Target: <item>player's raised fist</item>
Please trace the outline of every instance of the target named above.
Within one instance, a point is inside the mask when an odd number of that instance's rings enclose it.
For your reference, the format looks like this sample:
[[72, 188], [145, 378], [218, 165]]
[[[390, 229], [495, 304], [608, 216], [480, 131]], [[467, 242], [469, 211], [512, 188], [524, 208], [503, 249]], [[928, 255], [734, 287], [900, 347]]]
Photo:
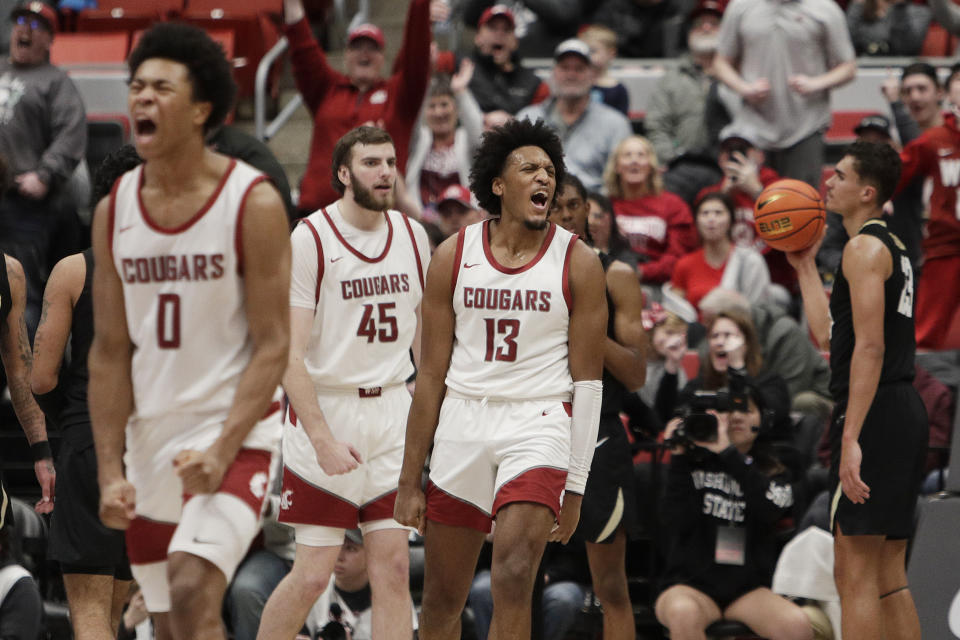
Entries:
[[331, 440], [320, 442], [314, 442], [315, 455], [318, 463], [327, 475], [338, 475], [347, 473], [354, 470], [363, 462], [361, 456], [351, 444], [342, 441]]
[[201, 452], [194, 450], [182, 450], [175, 458], [173, 463], [182, 482], [184, 492], [190, 494], [204, 494], [216, 492], [219, 488], [228, 465], [209, 449], [207, 451]]
[[127, 529], [135, 516], [136, 494], [135, 489], [132, 484], [125, 479], [121, 478], [103, 487], [101, 491], [99, 512], [101, 521], [108, 527], [121, 530]]
[[420, 535], [424, 535], [426, 518], [425, 517], [426, 506], [424, 492], [419, 487], [404, 487], [402, 484], [399, 488], [394, 510], [394, 519], [401, 524], [406, 526], [415, 527]]

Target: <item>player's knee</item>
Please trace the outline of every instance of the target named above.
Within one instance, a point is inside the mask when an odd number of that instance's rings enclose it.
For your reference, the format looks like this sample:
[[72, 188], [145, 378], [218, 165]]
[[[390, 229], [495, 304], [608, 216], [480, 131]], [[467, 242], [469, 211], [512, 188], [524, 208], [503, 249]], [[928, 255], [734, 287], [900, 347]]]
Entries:
[[453, 590], [442, 584], [429, 584], [425, 584], [422, 600], [422, 624], [428, 624], [434, 628], [444, 627], [459, 621], [461, 613], [466, 603]]
[[332, 578], [329, 574], [312, 570], [308, 567], [297, 567], [295, 562], [293, 570], [289, 577], [296, 583], [296, 592], [303, 595], [303, 597], [311, 601], [316, 600], [324, 591]]
[[409, 589], [409, 555], [405, 548], [402, 553], [399, 552], [377, 560], [368, 564], [367, 570], [371, 585], [371, 589], [380, 593], [399, 594], [406, 593]]
[[500, 562], [492, 571], [491, 589], [495, 596], [495, 600], [503, 602], [525, 602], [529, 600], [530, 594], [536, 574], [537, 567], [529, 556], [517, 554], [515, 558]]

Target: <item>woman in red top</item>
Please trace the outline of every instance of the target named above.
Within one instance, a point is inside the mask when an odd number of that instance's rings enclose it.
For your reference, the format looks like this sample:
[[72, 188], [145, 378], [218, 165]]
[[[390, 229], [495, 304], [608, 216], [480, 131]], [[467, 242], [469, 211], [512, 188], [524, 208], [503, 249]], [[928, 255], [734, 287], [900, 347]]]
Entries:
[[645, 137], [631, 136], [620, 142], [608, 160], [604, 174], [605, 187], [611, 199], [618, 226], [630, 242], [631, 248], [639, 257], [641, 263], [637, 269], [640, 280], [647, 284], [657, 284], [669, 281], [678, 258], [696, 248], [696, 241], [690, 209], [681, 198], [664, 190], [654, 147]]
[[761, 255], [752, 248], [736, 246], [732, 239], [734, 220], [734, 206], [730, 196], [717, 192], [702, 196], [695, 206], [695, 218], [696, 230], [701, 242], [701, 248], [680, 258], [674, 269], [670, 287], [672, 293], [682, 297], [699, 312], [698, 306], [701, 299], [714, 288], [720, 286], [738, 291], [743, 294], [754, 304], [766, 296], [770, 280], [769, 271]]

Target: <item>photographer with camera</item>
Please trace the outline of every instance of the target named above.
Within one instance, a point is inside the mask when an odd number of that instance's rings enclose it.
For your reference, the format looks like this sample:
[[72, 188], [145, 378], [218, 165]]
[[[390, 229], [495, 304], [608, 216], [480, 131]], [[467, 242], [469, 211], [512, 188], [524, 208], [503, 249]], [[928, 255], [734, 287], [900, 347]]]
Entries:
[[740, 620], [762, 637], [777, 640], [810, 640], [814, 635], [809, 620], [801, 608], [769, 589], [778, 553], [775, 523], [788, 513], [794, 501], [789, 470], [764, 446], [772, 414], [765, 392], [740, 368], [729, 369], [729, 387], [718, 391], [696, 391], [684, 409], [685, 416], [672, 419], [665, 430], [672, 453], [667, 477], [663, 511], [665, 531], [669, 532], [663, 589], [654, 606], [658, 621], [669, 629], [672, 640], [703, 639], [705, 628], [719, 619]]

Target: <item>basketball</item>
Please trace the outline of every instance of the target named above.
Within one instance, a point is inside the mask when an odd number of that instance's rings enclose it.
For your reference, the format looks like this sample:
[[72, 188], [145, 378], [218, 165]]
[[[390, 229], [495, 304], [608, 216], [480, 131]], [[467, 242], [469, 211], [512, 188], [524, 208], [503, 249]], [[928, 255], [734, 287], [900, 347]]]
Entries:
[[817, 190], [805, 182], [793, 179], [781, 179], [767, 186], [757, 198], [754, 210], [754, 222], [758, 236], [773, 248], [787, 252], [800, 251], [812, 245], [819, 236], [825, 224], [825, 208]]

